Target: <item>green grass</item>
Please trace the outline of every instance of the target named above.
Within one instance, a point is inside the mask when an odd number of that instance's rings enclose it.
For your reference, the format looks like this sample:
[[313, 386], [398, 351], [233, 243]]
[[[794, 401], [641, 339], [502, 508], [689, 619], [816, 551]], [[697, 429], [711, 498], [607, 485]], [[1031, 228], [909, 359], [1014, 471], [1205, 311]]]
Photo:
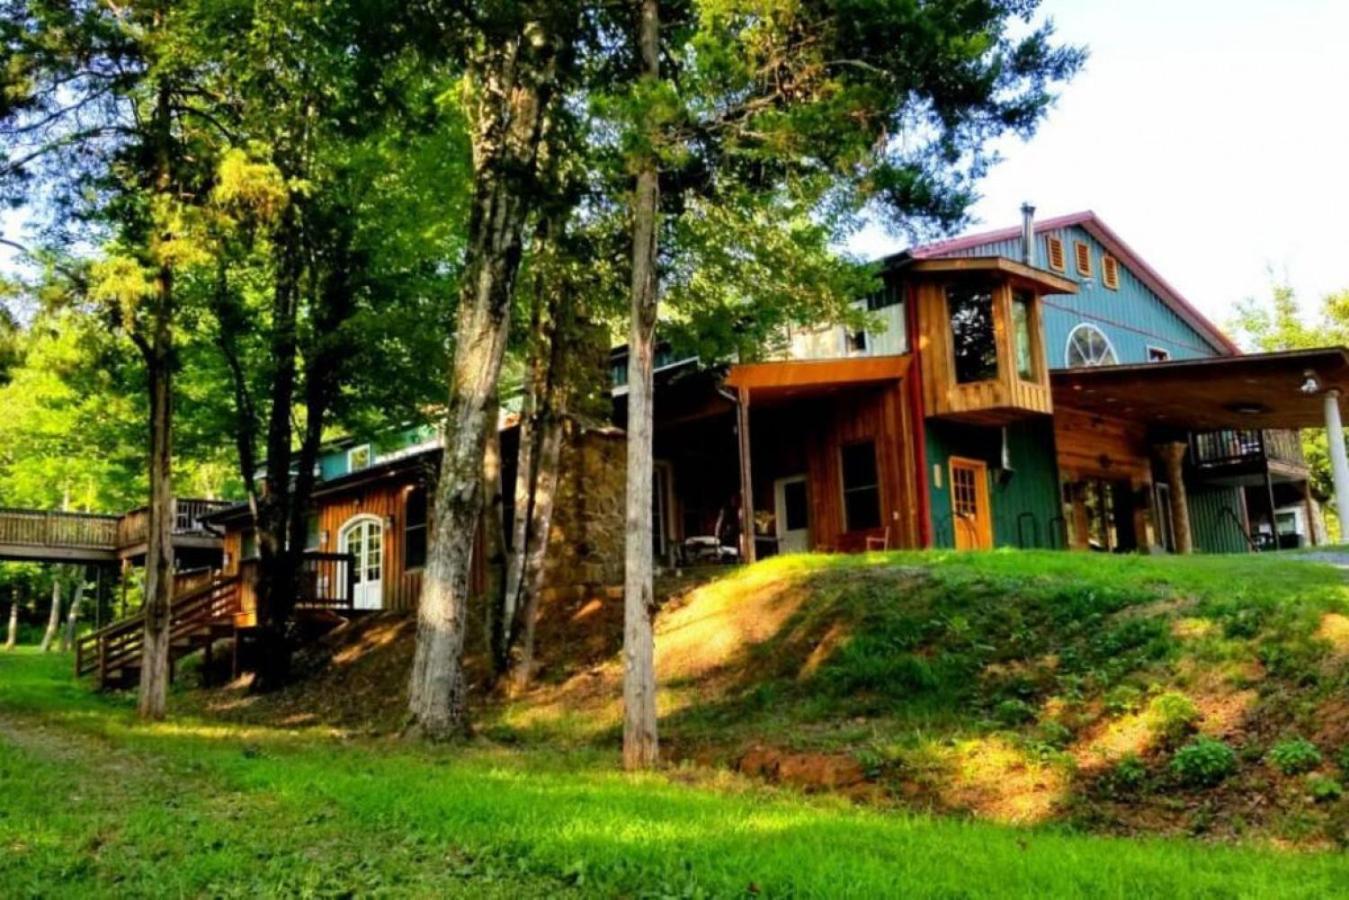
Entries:
[[733, 777], [685, 772], [634, 777], [615, 773], [610, 753], [503, 750], [486, 744], [429, 748], [384, 741], [337, 740], [314, 733], [226, 725], [189, 717], [158, 725], [136, 724], [126, 698], [94, 697], [68, 679], [69, 658], [22, 652], [0, 655], [0, 889], [8, 896], [460, 894], [478, 896], [742, 896], [753, 889], [766, 896], [1059, 897], [1324, 897], [1349, 884], [1349, 861], [1341, 854], [1295, 854], [1176, 841], [1132, 841], [864, 810], [757, 788]]

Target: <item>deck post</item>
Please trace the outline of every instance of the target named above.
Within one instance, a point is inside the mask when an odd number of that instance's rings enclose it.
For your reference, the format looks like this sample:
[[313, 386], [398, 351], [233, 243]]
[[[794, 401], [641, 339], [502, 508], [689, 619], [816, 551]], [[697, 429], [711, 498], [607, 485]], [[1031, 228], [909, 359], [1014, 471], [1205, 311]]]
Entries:
[[1158, 446], [1165, 464], [1171, 497], [1172, 527], [1176, 553], [1184, 555], [1193, 553], [1192, 538], [1188, 508], [1188, 497], [1184, 477], [1184, 462], [1188, 449], [1188, 444], [1184, 442], [1171, 442]]
[[754, 527], [754, 510], [751, 463], [750, 422], [750, 393], [748, 388], [742, 387], [738, 389], [737, 420], [741, 491], [741, 558], [747, 564], [755, 563], [756, 553]]
[[1307, 519], [1307, 533], [1308, 545], [1313, 547], [1317, 546], [1315, 510], [1314, 501], [1310, 488], [1310, 479], [1303, 480], [1303, 489], [1305, 508]]
[[1349, 527], [1349, 459], [1346, 454], [1339, 400], [1339, 390], [1331, 389], [1324, 393], [1324, 413], [1326, 424], [1329, 453], [1331, 460], [1336, 509], [1340, 524], [1340, 542], [1345, 542], [1345, 530]]

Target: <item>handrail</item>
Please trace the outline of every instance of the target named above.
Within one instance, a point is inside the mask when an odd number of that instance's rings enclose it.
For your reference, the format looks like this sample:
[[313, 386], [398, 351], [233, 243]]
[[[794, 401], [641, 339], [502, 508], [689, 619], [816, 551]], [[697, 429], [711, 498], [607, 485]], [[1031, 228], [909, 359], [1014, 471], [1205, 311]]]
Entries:
[[1258, 544], [1247, 530], [1231, 506], [1223, 505], [1221, 512], [1221, 517], [1231, 518], [1238, 531], [1246, 541], [1249, 547], [1252, 552], [1261, 552]]

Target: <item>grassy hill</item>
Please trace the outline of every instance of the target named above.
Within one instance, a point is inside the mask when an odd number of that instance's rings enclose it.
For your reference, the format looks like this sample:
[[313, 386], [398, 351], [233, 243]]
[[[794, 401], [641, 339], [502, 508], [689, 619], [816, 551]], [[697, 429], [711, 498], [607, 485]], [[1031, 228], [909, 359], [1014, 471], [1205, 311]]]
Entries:
[[[1287, 557], [1196, 557], [1190, 559], [1000, 552], [983, 554], [914, 553], [785, 557], [738, 570], [719, 570], [676, 588], [657, 622], [657, 669], [661, 678], [662, 739], [668, 759], [726, 769], [811, 790], [833, 790], [875, 805], [964, 815], [1020, 825], [1056, 822], [1111, 833], [1161, 832], [1256, 838], [1315, 847], [1349, 842], [1349, 803], [1343, 796], [1349, 748], [1349, 591], [1339, 570]], [[487, 741], [506, 746], [610, 749], [618, 742], [620, 603], [596, 601], [548, 608], [542, 630], [543, 664], [538, 686], [523, 698], [479, 698], [478, 723]], [[332, 663], [307, 686], [240, 714], [293, 724], [316, 720], [377, 731], [396, 727], [410, 628], [401, 620], [380, 620], [342, 641]]]

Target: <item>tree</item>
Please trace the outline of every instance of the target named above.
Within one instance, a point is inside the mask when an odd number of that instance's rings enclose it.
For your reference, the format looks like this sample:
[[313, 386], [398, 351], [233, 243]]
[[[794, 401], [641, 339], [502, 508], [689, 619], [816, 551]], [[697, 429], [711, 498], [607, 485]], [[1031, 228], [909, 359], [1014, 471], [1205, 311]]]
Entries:
[[533, 209], [539, 147], [546, 116], [560, 113], [559, 101], [570, 78], [576, 32], [581, 24], [577, 6], [567, 2], [467, 3], [463, 15], [471, 31], [471, 44], [465, 51], [464, 100], [473, 163], [465, 261], [458, 301], [443, 455], [429, 522], [431, 536], [419, 605], [416, 647], [409, 689], [409, 734], [444, 740], [468, 729], [462, 661], [473, 542], [484, 497], [482, 459], [495, 422], [487, 417], [495, 403], [507, 338], [513, 289], [519, 269], [524, 233]]
[[62, 604], [61, 580], [54, 571], [51, 581], [51, 599], [49, 616], [47, 626], [40, 645], [41, 652], [45, 653], [50, 651], [55, 640], [60, 627]]
[[73, 650], [76, 642], [78, 625], [84, 594], [87, 586], [87, 574], [83, 566], [76, 565], [71, 567], [71, 574], [74, 580], [74, 588], [68, 612], [66, 625], [61, 638], [61, 652], [67, 652]]
[[[692, 4], [643, 0], [636, 26], [633, 89], [616, 97], [613, 106], [624, 127], [623, 157], [632, 176], [632, 310], [629, 345], [627, 541], [625, 587], [625, 704], [624, 763], [630, 768], [650, 766], [658, 756], [651, 620], [655, 612], [651, 557], [651, 372], [664, 259], [662, 207], [674, 223], [686, 213], [721, 205], [760, 207], [765, 198], [800, 215], [837, 223], [866, 208], [900, 227], [950, 229], [963, 223], [974, 183], [989, 165], [988, 141], [1009, 130], [1030, 134], [1053, 99], [1048, 86], [1071, 76], [1084, 60], [1080, 50], [1052, 46], [1049, 23], [1012, 36], [1012, 19], [1030, 20], [1035, 2], [977, 2], [921, 5], [841, 0], [785, 5], [763, 0], [722, 0]], [[740, 314], [751, 321], [755, 310], [746, 304]]]

